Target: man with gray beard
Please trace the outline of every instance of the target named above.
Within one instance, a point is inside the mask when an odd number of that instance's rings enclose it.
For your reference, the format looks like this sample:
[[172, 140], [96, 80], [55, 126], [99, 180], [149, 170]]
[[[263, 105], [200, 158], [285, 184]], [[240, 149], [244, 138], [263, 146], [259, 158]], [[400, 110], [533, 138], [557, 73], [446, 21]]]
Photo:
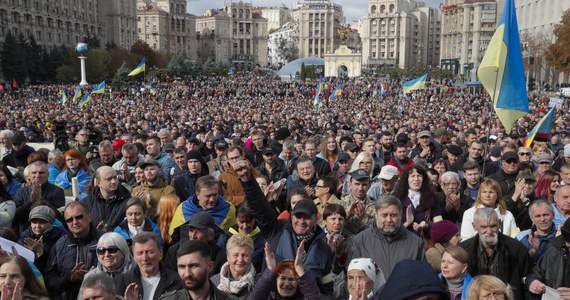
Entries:
[[478, 235], [462, 242], [460, 246], [466, 249], [470, 256], [469, 268], [471, 276], [484, 275], [492, 275], [497, 277], [506, 283], [510, 284], [516, 299], [524, 299], [524, 287], [523, 278], [529, 274], [532, 266], [532, 261], [526, 248], [518, 241], [500, 232], [501, 225], [497, 214], [493, 208], [478, 208], [474, 215], [473, 226]]

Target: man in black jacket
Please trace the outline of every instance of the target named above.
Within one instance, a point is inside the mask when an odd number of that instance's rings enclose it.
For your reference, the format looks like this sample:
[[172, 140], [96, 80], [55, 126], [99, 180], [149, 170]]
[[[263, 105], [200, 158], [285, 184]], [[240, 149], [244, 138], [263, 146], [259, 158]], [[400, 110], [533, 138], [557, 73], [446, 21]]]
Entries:
[[486, 207], [477, 209], [474, 215], [473, 227], [478, 232], [476, 236], [465, 241], [460, 244], [470, 255], [469, 269], [472, 276], [485, 275], [492, 275], [497, 277], [506, 283], [510, 284], [516, 299], [524, 299], [524, 290], [523, 278], [527, 276], [531, 270], [532, 262], [527, 250], [521, 243], [514, 239], [499, 232], [500, 225], [498, 216], [496, 212], [493, 208]]
[[106, 166], [101, 166], [94, 174], [95, 177], [94, 182], [95, 188], [91, 194], [83, 200], [93, 217], [93, 222], [97, 227], [106, 231], [112, 231], [115, 227], [119, 225], [124, 218], [126, 209], [125, 207], [126, 203], [130, 198], [130, 193], [119, 181], [116, 172], [112, 167]]
[[179, 277], [177, 273], [168, 269], [160, 262], [163, 252], [157, 234], [153, 232], [148, 232], [142, 231], [133, 238], [133, 243], [132, 250], [137, 266], [133, 269], [116, 277], [115, 282], [117, 290], [117, 294], [124, 295], [126, 291], [130, 292], [134, 291], [138, 291], [138, 295], [136, 299], [146, 299], [158, 300], [162, 294], [181, 289], [182, 285]]
[[195, 194], [195, 187], [197, 179], [205, 175], [208, 175], [209, 170], [207, 165], [203, 158], [201, 153], [197, 150], [190, 150], [187, 155], [188, 172], [185, 173], [175, 178], [174, 183], [174, 187], [176, 191], [177, 196], [179, 197], [181, 202], [185, 201], [191, 196]]
[[68, 234], [60, 238], [52, 249], [50, 255], [48, 266], [45, 276], [45, 284], [47, 289], [51, 294], [51, 299], [60, 300], [76, 300], [84, 275], [93, 267], [97, 265], [98, 259], [94, 250], [99, 238], [105, 233], [96, 229], [92, 223], [92, 219], [89, 212], [82, 202], [75, 201], [67, 205], [64, 211], [64, 219], [68, 226], [69, 230]]

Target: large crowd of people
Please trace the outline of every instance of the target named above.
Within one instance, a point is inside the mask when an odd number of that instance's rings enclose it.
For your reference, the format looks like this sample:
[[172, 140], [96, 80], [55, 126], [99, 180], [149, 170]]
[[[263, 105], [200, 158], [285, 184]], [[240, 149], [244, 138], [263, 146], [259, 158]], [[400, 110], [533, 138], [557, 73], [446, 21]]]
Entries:
[[[494, 113], [488, 95], [471, 94], [451, 81], [432, 81], [430, 86], [407, 95], [402, 93], [401, 83], [381, 77], [350, 79], [327, 79], [320, 90], [316, 81], [282, 81], [253, 73], [230, 76], [206, 76], [182, 81], [108, 89], [79, 109], [77, 99], [71, 99], [75, 87], [60, 85], [26, 86], [10, 91], [0, 91], [0, 236], [29, 250], [34, 259], [25, 259], [15, 251], [0, 250], [0, 299], [334, 299], [534, 299], [555, 291], [561, 299], [570, 299], [570, 262], [567, 258], [570, 244], [570, 145], [568, 105], [558, 109], [547, 140], [536, 139], [529, 147], [524, 146], [525, 137], [550, 108], [547, 96], [529, 92], [529, 112], [507, 133]], [[328, 97], [340, 83], [344, 92], [333, 100]], [[69, 94], [65, 104], [61, 93]]]

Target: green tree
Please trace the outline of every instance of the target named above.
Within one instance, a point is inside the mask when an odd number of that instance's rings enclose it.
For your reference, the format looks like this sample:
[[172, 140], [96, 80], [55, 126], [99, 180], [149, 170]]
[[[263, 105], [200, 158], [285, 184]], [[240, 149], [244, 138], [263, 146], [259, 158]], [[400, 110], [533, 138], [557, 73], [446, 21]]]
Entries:
[[2, 65], [2, 70], [7, 81], [11, 81], [11, 79], [16, 79], [19, 83], [23, 83], [26, 78], [25, 63], [25, 59], [24, 54], [21, 49], [20, 45], [15, 37], [9, 32], [6, 36], [3, 46], [1, 54], [2, 58], [1, 67]]
[[108, 78], [108, 70], [111, 60], [111, 58], [107, 50], [99, 48], [90, 50], [86, 63], [86, 70], [88, 75], [89, 81], [95, 84], [99, 82]]
[[303, 62], [301, 66], [300, 73], [300, 79], [301, 81], [305, 81], [306, 77], [306, 68], [304, 62]]
[[117, 70], [112, 80], [112, 86], [115, 88], [124, 88], [129, 86], [133, 83], [137, 80], [133, 77], [126, 76], [130, 73], [130, 68], [127, 68], [126, 63], [123, 63]]
[[74, 70], [69, 66], [64, 65], [60, 66], [56, 69], [56, 78], [58, 82], [65, 83], [71, 83], [75, 81], [76, 79]]
[[33, 35], [29, 35], [29, 45], [28, 43], [29, 54], [28, 66], [27, 68], [29, 71], [28, 75], [31, 82], [37, 82], [46, 80], [46, 75], [45, 66], [43, 63], [44, 60], [42, 56], [43, 52], [42, 46], [38, 45]]
[[565, 72], [570, 71], [570, 9], [564, 12], [562, 17], [562, 21], [554, 26], [554, 34], [556, 38], [555, 42], [549, 45], [546, 51], [545, 56], [547, 62]]

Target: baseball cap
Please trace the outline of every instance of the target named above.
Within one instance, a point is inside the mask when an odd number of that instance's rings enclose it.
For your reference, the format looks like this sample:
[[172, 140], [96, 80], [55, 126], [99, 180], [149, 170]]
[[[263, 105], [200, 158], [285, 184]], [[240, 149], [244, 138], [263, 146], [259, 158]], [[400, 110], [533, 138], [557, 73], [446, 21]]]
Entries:
[[266, 147], [264, 147], [262, 152], [264, 155], [271, 154], [273, 154], [271, 155], [275, 154], [275, 152], [273, 148], [268, 146]]
[[347, 143], [344, 148], [343, 150], [346, 151], [350, 151], [352, 152], [358, 149], [358, 146], [354, 143]]
[[337, 160], [340, 162], [345, 161], [349, 161], [351, 156], [346, 153], [341, 153], [340, 155], [339, 153]]
[[215, 148], [218, 149], [227, 149], [228, 147], [228, 143], [224, 140], [220, 140], [215, 143]]
[[210, 228], [215, 230], [217, 226], [215, 223], [214, 218], [207, 212], [203, 211], [193, 214], [188, 222], [188, 226], [194, 228], [201, 229], [205, 229]]
[[40, 205], [33, 208], [30, 212], [28, 221], [30, 221], [34, 219], [40, 219], [45, 221], [49, 223], [50, 225], [55, 219], [55, 211], [51, 208], [48, 206], [44, 205]]
[[552, 163], [552, 156], [548, 153], [542, 153], [544, 154], [540, 154], [538, 158], [539, 163], [544, 163], [542, 162], [548, 163]]
[[430, 132], [426, 130], [421, 130], [423, 131], [420, 131], [417, 135], [418, 138], [424, 137], [428, 136], [426, 137], [431, 137], [431, 133]]
[[380, 178], [386, 180], [390, 180], [395, 177], [393, 176], [398, 176], [399, 174], [398, 169], [395, 167], [390, 165], [386, 165], [382, 167], [379, 175], [377, 176]]
[[351, 179], [360, 180], [365, 179], [369, 179], [369, 173], [362, 169], [358, 169], [349, 174], [351, 175]]
[[161, 165], [155, 160], [151, 160], [153, 159], [146, 161], [140, 165], [141, 169], [145, 169], [148, 165], [149, 166], [153, 165], [158, 167], [161, 168]]
[[511, 159], [515, 159], [515, 160], [519, 161], [519, 159], [517, 153], [513, 151], [507, 151], [509, 152], [505, 152], [501, 157], [501, 160], [504, 161]]
[[309, 216], [316, 215], [317, 213], [317, 208], [315, 204], [312, 200], [305, 199], [298, 201], [291, 213], [291, 215], [295, 215], [301, 213]]
[[521, 171], [519, 171], [518, 176], [517, 174], [516, 180], [520, 180], [520, 179], [536, 181], [536, 180], [533, 175], [529, 172]]

